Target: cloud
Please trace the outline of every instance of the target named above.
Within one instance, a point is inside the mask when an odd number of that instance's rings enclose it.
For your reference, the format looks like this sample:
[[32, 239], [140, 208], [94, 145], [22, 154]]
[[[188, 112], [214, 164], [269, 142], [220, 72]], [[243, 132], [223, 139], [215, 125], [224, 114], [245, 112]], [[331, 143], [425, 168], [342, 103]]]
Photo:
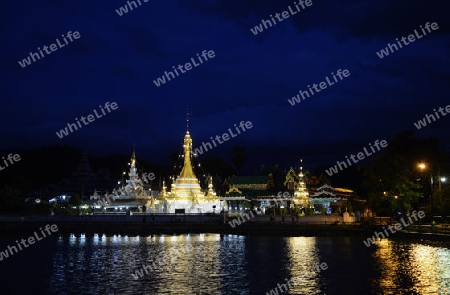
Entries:
[[157, 35], [150, 30], [125, 24], [121, 24], [117, 26], [116, 30], [121, 33], [127, 38], [138, 54], [143, 55], [152, 54], [157, 57], [165, 57], [166, 55], [165, 51], [161, 49], [162, 39]]
[[[387, 0], [373, 1], [351, 0], [333, 1], [335, 0], [321, 1], [312, 0], [312, 5], [299, 13], [289, 18], [283, 25], [289, 24], [294, 26], [299, 33], [319, 28], [344, 32], [347, 38], [354, 37], [364, 38], [378, 36], [392, 37], [399, 33], [409, 33], [412, 29], [417, 28], [428, 21], [442, 23], [442, 30], [437, 34], [444, 34], [449, 32], [450, 28], [446, 10], [442, 6], [442, 2], [437, 1], [427, 2], [402, 0], [394, 1]], [[203, 14], [216, 16], [223, 20], [232, 21], [238, 24], [247, 23], [249, 27], [259, 24], [262, 19], [269, 19], [269, 15], [288, 10], [288, 6], [295, 7], [293, 1], [287, 0], [269, 1], [263, 2], [254, 0], [250, 1], [232, 0], [219, 0], [214, 3], [210, 1], [180, 1], [180, 5]]]

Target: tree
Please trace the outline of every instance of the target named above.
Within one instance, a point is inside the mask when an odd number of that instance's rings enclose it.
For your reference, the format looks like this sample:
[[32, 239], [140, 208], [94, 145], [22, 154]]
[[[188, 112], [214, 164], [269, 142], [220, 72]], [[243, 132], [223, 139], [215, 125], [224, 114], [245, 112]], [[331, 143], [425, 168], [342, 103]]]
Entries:
[[246, 163], [247, 159], [245, 148], [242, 146], [234, 146], [230, 154], [231, 154], [231, 162], [235, 165], [236, 169], [236, 171], [239, 171], [242, 166]]
[[392, 215], [396, 210], [408, 212], [413, 208], [419, 206], [419, 200], [423, 195], [423, 187], [417, 181], [417, 162], [424, 159], [430, 163], [436, 159], [439, 153], [439, 143], [437, 139], [418, 139], [413, 137], [413, 131], [405, 131], [397, 135], [393, 140], [389, 141], [388, 146], [384, 149], [371, 156], [371, 161], [367, 163], [363, 166], [363, 186], [367, 193], [369, 206], [372, 210], [381, 214], [385, 214]]
[[[228, 186], [226, 181], [233, 173], [233, 169], [231, 165], [226, 161], [218, 157], [208, 156], [202, 161], [201, 166], [201, 173], [198, 173], [199, 180], [203, 173], [207, 172], [208, 174], [213, 176], [213, 183], [214, 187], [219, 195], [224, 194]], [[197, 169], [198, 165], [194, 165]], [[206, 177], [205, 182], [206, 184]]]
[[245, 208], [252, 209], [251, 204], [252, 203], [246, 200], [245, 199], [242, 203], [242, 206], [245, 210]]
[[450, 186], [442, 184], [442, 193], [441, 191], [442, 198], [440, 201], [441, 201], [440, 214], [444, 216], [449, 215], [450, 211]]
[[78, 207], [81, 203], [81, 199], [78, 195], [74, 195], [73, 197], [72, 195], [68, 201], [69, 204], [73, 206], [77, 206]]

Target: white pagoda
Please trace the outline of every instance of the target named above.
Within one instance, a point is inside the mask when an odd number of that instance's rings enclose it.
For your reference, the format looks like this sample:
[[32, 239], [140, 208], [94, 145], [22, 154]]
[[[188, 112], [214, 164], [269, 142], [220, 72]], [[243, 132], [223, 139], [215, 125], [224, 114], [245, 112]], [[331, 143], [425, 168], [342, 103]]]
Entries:
[[113, 190], [112, 194], [114, 199], [120, 200], [137, 199], [137, 198], [146, 199], [148, 196], [144, 188], [143, 183], [137, 172], [136, 161], [135, 151], [133, 149], [131, 160], [129, 164], [130, 168], [128, 173], [129, 179], [126, 180], [126, 185], [123, 186], [116, 190]]

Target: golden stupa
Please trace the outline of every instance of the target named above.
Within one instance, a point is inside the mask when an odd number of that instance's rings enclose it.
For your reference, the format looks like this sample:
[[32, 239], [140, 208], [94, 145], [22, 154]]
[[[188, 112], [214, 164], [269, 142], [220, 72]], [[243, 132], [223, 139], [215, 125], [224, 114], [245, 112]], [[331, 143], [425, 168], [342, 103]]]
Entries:
[[170, 213], [174, 213], [176, 209], [184, 209], [186, 213], [196, 213], [219, 212], [221, 209], [220, 199], [213, 190], [212, 181], [212, 177], [209, 178], [208, 189], [206, 193], [202, 192], [199, 181], [195, 175], [191, 164], [192, 146], [192, 140], [188, 130], [185, 136], [183, 145], [184, 153], [182, 157], [184, 158], [184, 164], [180, 174], [172, 184], [170, 192], [166, 191], [165, 182], [163, 185], [163, 189], [160, 196], [166, 207], [164, 211]]

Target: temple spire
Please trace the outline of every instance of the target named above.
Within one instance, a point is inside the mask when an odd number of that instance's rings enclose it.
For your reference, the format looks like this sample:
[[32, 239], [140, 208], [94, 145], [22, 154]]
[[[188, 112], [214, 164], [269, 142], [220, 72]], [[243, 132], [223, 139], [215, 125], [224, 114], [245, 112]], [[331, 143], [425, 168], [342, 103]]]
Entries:
[[77, 168], [77, 169], [73, 175], [73, 178], [78, 179], [95, 179], [96, 177], [94, 173], [92, 173], [91, 167], [89, 161], [89, 156], [87, 150], [87, 144], [85, 140], [84, 145], [84, 146], [81, 157], [81, 160]]
[[128, 171], [129, 178], [130, 179], [126, 180], [127, 185], [129, 185], [133, 188], [137, 188], [137, 187], [141, 186], [142, 183], [138, 175], [136, 166], [136, 162], [135, 145], [133, 145], [133, 151], [129, 165], [129, 173]]
[[[187, 213], [210, 212], [214, 212], [221, 209], [220, 199], [213, 190], [212, 179], [209, 180], [208, 189], [207, 191], [202, 191], [200, 184], [193, 170], [193, 166], [191, 159], [193, 150], [192, 147], [192, 139], [189, 133], [189, 130], [187, 130], [183, 140], [183, 151], [184, 165], [179, 175], [171, 185], [170, 193], [165, 191], [165, 183], [163, 183], [163, 188], [161, 193], [162, 197], [167, 196], [168, 211], [173, 212], [177, 209], [185, 209]], [[190, 113], [187, 111], [187, 129], [189, 128], [189, 121]]]
[[135, 150], [135, 143], [133, 143], [133, 150], [131, 159], [132, 163], [131, 165], [133, 165], [134, 167], [136, 159]]
[[184, 146], [183, 144], [184, 152], [184, 156], [183, 154], [184, 160], [184, 165], [180, 174], [180, 178], [191, 179], [196, 179], [196, 177], [193, 171], [192, 165], [191, 162], [192, 144], [192, 140], [189, 134], [188, 130], [184, 138]]
[[190, 117], [191, 115], [189, 110], [189, 106], [188, 105], [186, 116], [187, 132], [189, 132], [189, 123]]
[[[306, 187], [306, 183], [304, 177], [303, 171], [303, 167], [301, 166], [300, 167], [299, 180], [298, 182], [296, 191], [294, 193], [294, 197], [301, 205], [305, 207], [308, 205], [309, 199], [309, 195], [308, 191]], [[303, 160], [301, 158], [300, 161], [300, 165], [302, 165]]]

